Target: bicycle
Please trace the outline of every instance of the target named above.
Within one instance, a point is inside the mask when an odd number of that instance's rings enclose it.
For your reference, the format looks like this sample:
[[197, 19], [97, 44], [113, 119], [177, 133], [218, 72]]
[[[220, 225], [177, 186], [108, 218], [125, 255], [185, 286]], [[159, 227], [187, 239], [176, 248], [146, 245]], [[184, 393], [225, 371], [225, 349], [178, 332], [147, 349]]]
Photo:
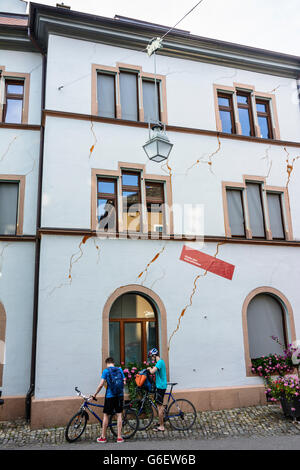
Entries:
[[[91, 396], [84, 396], [76, 386], [75, 390], [80, 397], [84, 399], [84, 400], [78, 412], [72, 417], [67, 425], [65, 432], [66, 440], [71, 443], [77, 441], [82, 435], [86, 427], [89, 416], [89, 412], [94, 416], [95, 416], [102, 426], [102, 420], [90, 407], [104, 408], [104, 405], [89, 402], [94, 398]], [[122, 426], [122, 435], [124, 439], [128, 439], [134, 436], [138, 428], [138, 419], [136, 411], [129, 404], [125, 404], [123, 409]], [[117, 418], [116, 413], [110, 416], [108, 427], [111, 431], [113, 435], [117, 437]]]
[[[172, 393], [174, 387], [178, 383], [170, 383], [166, 384], [171, 387], [170, 391], [164, 394], [168, 396], [168, 400], [164, 407], [164, 421], [169, 421], [171, 426], [176, 430], [189, 430], [194, 425], [197, 414], [194, 406], [188, 399], [175, 399]], [[158, 415], [158, 409], [156, 404], [150, 396], [150, 392], [146, 390], [138, 389], [138, 392], [142, 392], [143, 396], [141, 398], [137, 398], [131, 402], [132, 406], [136, 411], [138, 416], [139, 422], [138, 430], [146, 430], [151, 424], [154, 417], [154, 411], [155, 409]]]

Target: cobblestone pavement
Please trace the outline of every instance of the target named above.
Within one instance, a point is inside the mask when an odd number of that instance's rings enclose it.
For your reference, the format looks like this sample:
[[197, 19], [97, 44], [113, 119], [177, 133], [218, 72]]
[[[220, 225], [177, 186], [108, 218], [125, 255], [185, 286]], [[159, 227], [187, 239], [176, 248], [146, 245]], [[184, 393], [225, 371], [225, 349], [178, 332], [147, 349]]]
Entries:
[[[216, 439], [230, 437], [248, 437], [257, 438], [275, 436], [300, 435], [300, 422], [295, 421], [285, 418], [281, 409], [278, 405], [269, 404], [264, 406], [257, 406], [227, 410], [199, 412], [195, 423], [192, 429], [188, 431], [174, 431], [167, 422], [166, 426], [166, 430], [163, 434], [155, 432], [152, 425], [150, 429], [145, 431], [138, 431], [131, 441], [156, 440], [168, 440], [201, 438], [204, 439]], [[18, 448], [26, 445], [35, 444], [41, 448], [45, 445], [57, 445], [66, 443], [64, 432], [66, 428], [60, 427], [48, 429], [30, 430], [30, 426], [23, 420], [11, 422], [0, 422], [0, 443], [1, 449]], [[81, 441], [90, 442], [94, 441], [100, 435], [100, 424], [92, 424], [87, 426], [83, 435], [80, 439]], [[108, 438], [110, 439], [111, 435], [109, 431]]]

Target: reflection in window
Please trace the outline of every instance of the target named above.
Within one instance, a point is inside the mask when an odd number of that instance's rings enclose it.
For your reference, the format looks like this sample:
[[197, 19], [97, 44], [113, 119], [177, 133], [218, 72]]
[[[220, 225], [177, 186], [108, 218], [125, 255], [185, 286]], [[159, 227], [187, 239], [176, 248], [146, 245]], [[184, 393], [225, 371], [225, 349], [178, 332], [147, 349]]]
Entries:
[[237, 96], [237, 103], [239, 115], [239, 119], [241, 126], [242, 131], [242, 135], [249, 136], [254, 136], [254, 128], [252, 115], [251, 104], [251, 99], [250, 94], [243, 93], [238, 91]]
[[98, 188], [97, 197], [97, 216], [98, 224], [97, 229], [102, 231], [115, 232], [117, 229], [117, 182], [115, 179], [103, 178], [98, 178], [97, 183]]
[[109, 318], [110, 325], [109, 332], [109, 354], [116, 359], [116, 362], [132, 362], [143, 361], [147, 359], [147, 351], [152, 348], [157, 346], [157, 324], [156, 313], [151, 303], [143, 296], [133, 293], [129, 293], [123, 295], [116, 299], [111, 308]]
[[138, 173], [130, 172], [122, 172], [122, 188], [123, 210], [123, 226], [125, 230], [132, 232], [139, 232], [141, 229], [141, 214], [140, 205], [141, 201], [140, 188], [140, 176]]
[[146, 201], [148, 220], [148, 232], [164, 232], [164, 187], [163, 183], [159, 183], [150, 181], [146, 181]]
[[231, 133], [235, 133], [234, 117], [232, 95], [228, 94], [218, 93], [218, 100], [219, 112], [222, 125], [222, 132]]
[[259, 127], [260, 127], [261, 137], [267, 139], [272, 139], [273, 137], [272, 127], [271, 123], [270, 106], [268, 101], [257, 99], [256, 102], [256, 108]]

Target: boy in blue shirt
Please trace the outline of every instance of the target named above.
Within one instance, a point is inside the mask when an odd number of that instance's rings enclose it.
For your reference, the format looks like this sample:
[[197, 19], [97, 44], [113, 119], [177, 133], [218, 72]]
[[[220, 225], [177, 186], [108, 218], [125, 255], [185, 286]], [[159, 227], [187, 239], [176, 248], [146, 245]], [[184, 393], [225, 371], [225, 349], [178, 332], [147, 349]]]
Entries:
[[163, 402], [165, 393], [167, 386], [167, 379], [166, 368], [164, 360], [159, 357], [159, 353], [156, 348], [152, 348], [148, 353], [148, 357], [151, 356], [155, 361], [155, 365], [153, 368], [149, 367], [147, 368], [151, 374], [155, 374], [156, 389], [155, 396], [155, 400], [158, 406], [159, 421], [159, 425], [154, 428], [155, 431], [165, 431], [164, 424], [164, 409]]
[[[97, 438], [97, 442], [102, 443], [107, 443], [106, 434], [107, 428], [110, 414], [117, 413], [117, 427], [118, 433], [117, 442], [120, 443], [125, 442], [121, 435], [122, 425], [122, 416], [124, 395], [124, 391], [125, 377], [123, 372], [121, 368], [116, 368], [114, 364], [114, 360], [112, 357], [108, 357], [105, 362], [107, 367], [103, 370], [100, 383], [95, 394], [94, 393], [93, 397], [96, 401], [96, 395], [100, 392], [106, 381], [107, 385], [103, 413], [102, 433], [101, 437]], [[121, 379], [123, 380], [123, 386], [121, 392], [115, 394], [110, 385], [110, 376], [112, 372], [119, 374]]]

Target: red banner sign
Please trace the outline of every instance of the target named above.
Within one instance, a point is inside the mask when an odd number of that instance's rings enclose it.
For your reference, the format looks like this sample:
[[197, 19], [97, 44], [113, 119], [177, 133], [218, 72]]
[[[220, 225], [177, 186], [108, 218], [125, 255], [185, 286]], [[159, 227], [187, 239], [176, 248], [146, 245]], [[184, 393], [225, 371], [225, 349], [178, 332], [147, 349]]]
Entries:
[[186, 246], [184, 245], [181, 253], [180, 260], [181, 260], [194, 265], [202, 269], [231, 280], [234, 272], [235, 266], [222, 260]]

